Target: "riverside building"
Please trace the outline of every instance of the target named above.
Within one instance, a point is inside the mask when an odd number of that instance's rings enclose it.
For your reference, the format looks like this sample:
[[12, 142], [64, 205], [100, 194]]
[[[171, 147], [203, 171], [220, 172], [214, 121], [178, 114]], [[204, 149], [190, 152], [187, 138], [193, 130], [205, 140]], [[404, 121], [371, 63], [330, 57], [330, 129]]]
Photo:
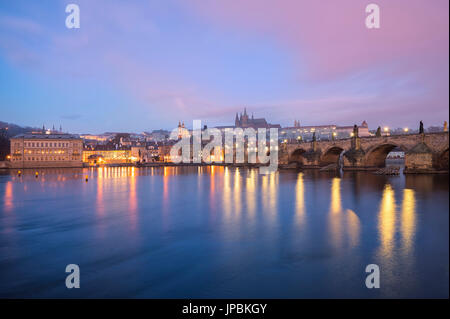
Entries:
[[82, 139], [75, 135], [64, 133], [56, 133], [47, 131], [42, 133], [27, 133], [18, 135], [10, 139], [11, 157], [11, 167], [16, 168], [29, 168], [52, 167], [82, 167], [82, 152], [83, 144]]

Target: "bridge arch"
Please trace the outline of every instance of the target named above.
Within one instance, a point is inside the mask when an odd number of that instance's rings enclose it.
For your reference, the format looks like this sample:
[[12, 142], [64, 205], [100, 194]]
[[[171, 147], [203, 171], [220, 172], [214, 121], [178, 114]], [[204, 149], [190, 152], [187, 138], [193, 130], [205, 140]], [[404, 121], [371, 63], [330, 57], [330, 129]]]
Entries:
[[384, 144], [379, 144], [372, 147], [366, 151], [365, 161], [365, 165], [369, 167], [384, 167], [385, 165], [385, 161], [388, 154], [394, 149], [398, 147], [403, 150], [405, 151], [404, 147], [400, 145], [392, 143], [382, 143]]
[[296, 149], [290, 154], [289, 159], [289, 163], [297, 163], [297, 166], [302, 166], [306, 163], [306, 159], [304, 156], [304, 155], [306, 152], [306, 150], [302, 148], [297, 148], [299, 149]]
[[321, 157], [320, 164], [321, 166], [325, 166], [331, 164], [339, 164], [340, 155], [344, 150], [343, 148], [335, 145], [333, 145], [326, 150]]

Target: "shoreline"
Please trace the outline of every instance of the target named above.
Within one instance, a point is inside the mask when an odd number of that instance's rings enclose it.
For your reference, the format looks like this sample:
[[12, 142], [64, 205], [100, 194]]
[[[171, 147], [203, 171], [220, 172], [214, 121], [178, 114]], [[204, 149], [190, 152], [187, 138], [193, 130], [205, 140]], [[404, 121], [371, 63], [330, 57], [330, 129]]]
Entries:
[[[110, 164], [106, 164], [98, 166], [92, 166], [86, 165], [74, 167], [75, 166], [66, 166], [68, 167], [60, 166], [45, 166], [18, 168], [20, 167], [0, 167], [0, 171], [23, 170], [52, 169], [79, 169], [90, 168], [113, 167], [134, 167], [138, 168], [157, 167], [198, 167], [219, 166], [228, 167], [245, 168], [249, 169], [254, 168], [258, 168], [264, 166], [263, 164], [233, 163], [180, 163], [159, 162], [155, 163], [150, 163], [140, 164], [132, 163]], [[410, 169], [408, 170], [403, 170], [403, 175], [411, 175], [415, 174], [420, 175], [424, 175], [428, 174], [433, 175], [442, 175], [449, 174], [449, 170], [432, 170]], [[294, 170], [298, 171], [309, 170], [318, 170], [324, 172], [329, 172], [330, 170], [325, 171], [321, 170], [324, 167], [316, 166], [307, 166], [299, 167], [287, 164], [278, 164], [278, 170]], [[363, 171], [372, 172], [377, 169], [373, 167], [365, 168], [359, 168], [343, 167], [342, 170], [347, 172], [356, 171]]]

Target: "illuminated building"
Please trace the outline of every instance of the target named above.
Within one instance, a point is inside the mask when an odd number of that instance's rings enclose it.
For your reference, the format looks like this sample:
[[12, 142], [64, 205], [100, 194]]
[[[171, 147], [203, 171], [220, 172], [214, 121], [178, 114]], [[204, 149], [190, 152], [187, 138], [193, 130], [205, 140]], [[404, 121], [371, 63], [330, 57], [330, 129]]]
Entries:
[[287, 139], [288, 140], [311, 140], [314, 133], [316, 134], [316, 138], [321, 139], [331, 139], [331, 137], [337, 135], [336, 130], [336, 125], [328, 125], [306, 126], [300, 126], [299, 122], [295, 120], [294, 127], [286, 127], [279, 130], [279, 138], [283, 140]]
[[170, 145], [160, 145], [158, 148], [158, 155], [160, 159], [160, 161], [167, 162], [171, 162], [171, 159], [170, 152], [172, 145], [168, 144]]
[[[279, 138], [283, 140], [301, 140], [306, 141], [312, 139], [313, 134], [315, 134], [317, 139], [322, 140], [326, 140], [347, 138], [351, 137], [353, 130], [353, 126], [322, 125], [301, 126], [299, 121], [295, 120], [293, 127], [288, 127], [282, 128], [279, 132]], [[359, 137], [366, 137], [372, 135], [369, 131], [369, 129], [366, 121], [363, 121], [361, 125], [358, 128], [358, 133]]]
[[112, 138], [112, 136], [104, 134], [102, 135], [97, 135], [87, 134], [83, 134], [85, 135], [80, 135], [81, 138], [87, 141], [105, 142], [106, 142]]
[[[83, 162], [91, 165], [96, 164], [113, 164], [130, 163], [135, 161], [138, 159], [133, 160], [130, 149], [126, 149], [124, 150], [83, 150], [82, 155], [83, 153]], [[100, 159], [95, 163], [95, 158]]]
[[185, 126], [184, 122], [179, 122], [178, 127], [178, 137], [179, 139], [189, 137], [190, 135], [189, 131], [185, 128]]
[[[353, 126], [337, 126], [336, 129], [337, 135], [338, 133], [339, 138], [346, 138], [351, 137], [351, 133], [353, 132]], [[360, 126], [358, 126], [358, 136], [361, 137], [367, 137], [372, 135], [369, 131], [367, 122], [365, 121], [364, 120]]]
[[74, 135], [63, 133], [54, 133], [50, 131], [44, 131], [44, 133], [30, 133], [18, 135], [10, 139], [11, 155], [11, 166], [15, 168], [59, 167], [82, 167], [82, 139]]

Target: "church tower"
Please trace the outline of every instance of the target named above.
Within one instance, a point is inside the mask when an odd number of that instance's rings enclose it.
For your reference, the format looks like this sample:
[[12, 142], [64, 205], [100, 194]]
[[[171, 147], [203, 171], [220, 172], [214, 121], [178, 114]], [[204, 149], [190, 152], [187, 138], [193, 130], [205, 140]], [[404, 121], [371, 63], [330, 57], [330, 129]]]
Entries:
[[246, 108], [244, 108], [244, 113], [242, 117], [242, 122], [240, 123], [244, 125], [248, 124], [248, 116], [246, 110]]

